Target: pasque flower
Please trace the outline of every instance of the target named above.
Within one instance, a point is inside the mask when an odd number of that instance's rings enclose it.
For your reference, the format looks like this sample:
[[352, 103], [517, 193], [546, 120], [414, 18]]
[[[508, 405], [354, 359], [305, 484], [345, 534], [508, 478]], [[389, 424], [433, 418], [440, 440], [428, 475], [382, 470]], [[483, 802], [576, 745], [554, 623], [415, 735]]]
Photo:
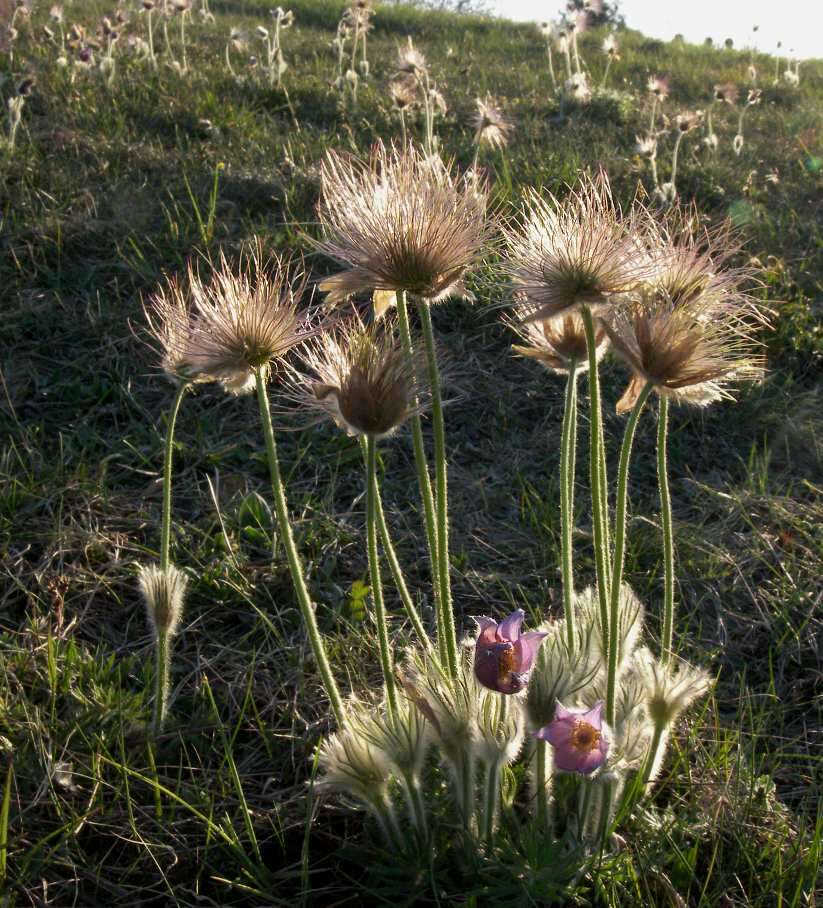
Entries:
[[347, 268], [320, 283], [320, 289], [328, 292], [327, 303], [339, 303], [355, 293], [374, 290], [405, 291], [431, 302], [453, 295], [468, 295], [462, 283], [465, 272], [478, 257], [490, 232], [485, 219], [486, 191], [472, 175], [457, 179], [439, 158], [429, 157], [412, 146], [388, 149], [378, 142], [368, 162], [330, 151], [321, 168], [322, 193], [318, 212], [324, 238], [317, 244], [319, 250]]
[[308, 342], [302, 351], [301, 360], [314, 377], [308, 383], [302, 382], [295, 393], [300, 402], [323, 417], [327, 415], [350, 434], [380, 437], [392, 434], [417, 408], [417, 389], [416, 372], [420, 365], [415, 358], [410, 359], [396, 342], [390, 325], [383, 321], [366, 325], [355, 317]]
[[[505, 267], [517, 293], [534, 308], [529, 320], [539, 320], [567, 313], [582, 306], [601, 306], [620, 296], [636, 289], [647, 274], [649, 264], [640, 251], [629, 222], [623, 219], [613, 199], [607, 177], [602, 172], [594, 178], [586, 178], [562, 201], [550, 195], [546, 197], [532, 191], [527, 198], [527, 207], [520, 221], [504, 228], [507, 246]], [[642, 211], [638, 203], [634, 210]]]
[[476, 113], [473, 119], [473, 123], [475, 130], [474, 142], [478, 145], [487, 145], [492, 148], [501, 148], [508, 144], [510, 134], [513, 130], [513, 125], [501, 108], [488, 96], [484, 99], [475, 98]]
[[[518, 307], [513, 315], [505, 319], [508, 326], [522, 339], [523, 343], [513, 345], [512, 350], [517, 354], [537, 361], [553, 372], [566, 375], [572, 368], [581, 372], [588, 368], [586, 336], [581, 316], [575, 312], [537, 321], [529, 321], [531, 310], [529, 306]], [[595, 322], [595, 335], [598, 361], [608, 349], [608, 337], [599, 322]]]
[[525, 688], [536, 655], [543, 640], [547, 636], [547, 632], [529, 632], [521, 635], [521, 628], [526, 613], [518, 608], [500, 623], [486, 617], [474, 618], [480, 630], [475, 649], [474, 668], [476, 678], [484, 687], [506, 694], [516, 694]]
[[591, 773], [603, 764], [608, 754], [610, 743], [610, 738], [602, 717], [604, 702], [600, 701], [588, 710], [569, 710], [558, 703], [553, 722], [534, 733], [534, 737], [550, 742], [554, 749], [554, 763], [556, 768], [565, 772], [574, 772], [586, 775]]
[[258, 243], [247, 251], [237, 268], [232, 268], [222, 253], [217, 267], [209, 279], [205, 279], [190, 265], [185, 286], [173, 277], [153, 298], [149, 314], [152, 332], [164, 350], [163, 368], [171, 375], [189, 379], [220, 381], [228, 391], [239, 394], [253, 388], [255, 370], [268, 368], [309, 335], [298, 307], [305, 281], [299, 274], [290, 273], [289, 263], [274, 256], [267, 261]]

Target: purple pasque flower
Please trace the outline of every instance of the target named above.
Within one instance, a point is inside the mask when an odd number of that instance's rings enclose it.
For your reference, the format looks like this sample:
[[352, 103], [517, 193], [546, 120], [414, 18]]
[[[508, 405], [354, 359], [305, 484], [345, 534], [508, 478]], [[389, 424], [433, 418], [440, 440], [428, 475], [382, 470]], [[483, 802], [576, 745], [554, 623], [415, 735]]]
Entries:
[[474, 659], [475, 678], [484, 686], [504, 694], [515, 694], [524, 689], [537, 652], [547, 632], [530, 632], [521, 635], [520, 629], [525, 617], [525, 612], [518, 608], [500, 623], [486, 617], [474, 618], [480, 630], [476, 643]]
[[605, 701], [598, 701], [590, 710], [568, 710], [558, 703], [556, 708], [554, 721], [534, 733], [534, 737], [547, 741], [554, 746], [554, 761], [556, 768], [566, 772], [576, 772], [586, 776], [602, 765], [606, 758], [611, 743], [601, 719]]

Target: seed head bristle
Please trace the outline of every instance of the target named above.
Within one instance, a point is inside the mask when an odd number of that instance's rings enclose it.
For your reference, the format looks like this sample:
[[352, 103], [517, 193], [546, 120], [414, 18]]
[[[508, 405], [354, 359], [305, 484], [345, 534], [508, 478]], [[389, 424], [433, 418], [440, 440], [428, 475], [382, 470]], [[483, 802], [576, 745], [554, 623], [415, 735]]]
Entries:
[[427, 157], [411, 145], [401, 150], [378, 143], [368, 163], [330, 151], [321, 168], [322, 192], [318, 213], [324, 236], [317, 244], [319, 250], [348, 268], [324, 281], [319, 288], [329, 292], [326, 301], [337, 304], [357, 292], [377, 290], [405, 291], [431, 302], [453, 295], [469, 295], [461, 282], [468, 268], [476, 261], [490, 233], [485, 216], [487, 193], [474, 174], [458, 179], [438, 157]]

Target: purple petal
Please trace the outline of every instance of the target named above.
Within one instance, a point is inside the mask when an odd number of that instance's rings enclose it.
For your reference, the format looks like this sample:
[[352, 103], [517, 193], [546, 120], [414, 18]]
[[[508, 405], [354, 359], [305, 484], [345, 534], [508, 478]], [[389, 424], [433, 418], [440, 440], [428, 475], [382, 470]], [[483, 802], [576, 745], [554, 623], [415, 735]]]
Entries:
[[521, 609], [517, 609], [507, 617], [499, 624], [497, 629], [498, 639], [506, 641], [516, 642], [520, 636], [520, 629], [525, 617], [525, 612]]
[[535, 736], [547, 741], [555, 747], [563, 747], [567, 745], [574, 728], [574, 721], [566, 719], [555, 719], [554, 721], [537, 732]]
[[554, 721], [571, 718], [575, 720], [579, 717], [579, 713], [565, 708], [558, 702], [556, 706], [554, 717]]
[[548, 634], [547, 632], [529, 632], [519, 637], [515, 645], [515, 650], [516, 670], [522, 674], [527, 674], [531, 669], [540, 646], [543, 641]]
[[474, 670], [477, 680], [485, 687], [503, 693], [511, 693], [511, 691], [502, 689], [500, 674], [500, 651], [506, 646], [498, 643], [479, 641], [475, 648], [474, 657]]
[[608, 745], [606, 745], [606, 751], [597, 748], [586, 754], [580, 755], [579, 761], [578, 772], [588, 775], [602, 765], [606, 758], [606, 754], [608, 750]]
[[494, 620], [483, 616], [472, 618], [478, 626], [480, 632], [477, 639], [478, 644], [482, 641], [484, 644], [494, 643], [497, 638], [496, 633], [499, 625]]
[[[554, 764], [557, 769], [566, 772], [580, 772], [588, 756], [581, 753], [570, 745], [564, 746], [556, 746], [554, 752]], [[597, 767], [592, 767], [592, 770]]]
[[602, 714], [604, 707], [604, 701], [600, 700], [591, 709], [585, 712], [578, 714], [580, 720], [589, 724], [600, 732], [602, 725]]

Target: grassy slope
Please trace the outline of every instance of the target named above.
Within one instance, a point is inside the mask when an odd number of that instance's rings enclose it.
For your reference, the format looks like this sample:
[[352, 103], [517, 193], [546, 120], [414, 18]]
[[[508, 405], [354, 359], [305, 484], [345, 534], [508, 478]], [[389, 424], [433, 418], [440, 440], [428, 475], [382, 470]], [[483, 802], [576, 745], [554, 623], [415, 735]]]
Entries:
[[[13, 903], [266, 903], [310, 893], [319, 904], [350, 896], [357, 879], [397, 901], [398, 893], [483, 894], [493, 882], [513, 901], [544, 894], [519, 857], [503, 869], [436, 868], [423, 880], [388, 857], [369, 872], [351, 842], [360, 821], [333, 804], [319, 806], [310, 837], [304, 836], [312, 747], [329, 725], [282, 563], [270, 564], [271, 524], [254, 402], [201, 391], [182, 410], [175, 468], [176, 559], [196, 577], [174, 666], [175, 724], [150, 753], [141, 731], [149, 710], [144, 688], [151, 643], [134, 590], [134, 564], [151, 557], [156, 545], [163, 415], [171, 394], [140, 341], [140, 295], [197, 251], [235, 250], [242, 238], [262, 233], [276, 249], [305, 249], [317, 192], [317, 162], [327, 146], [361, 151], [394, 131], [386, 89], [396, 43], [410, 33], [426, 53], [451, 110], [439, 130], [446, 152], [470, 163], [473, 97], [488, 90], [505, 100], [519, 127], [505, 167], [494, 163], [502, 206], [530, 185], [559, 189], [583, 166], [603, 164], [624, 199], [642, 172], [632, 147], [645, 119], [630, 103], [602, 99], [556, 123], [540, 38], [526, 26], [393, 9], [380, 10], [369, 44], [373, 74], [356, 113], [341, 114], [327, 88], [335, 63], [328, 47], [340, 8], [320, 2], [295, 6], [298, 25], [285, 35], [288, 87], [301, 129], [295, 130], [279, 93], [230, 81], [220, 61], [229, 25], [265, 22], [268, 4], [212, 0], [217, 25], [192, 29], [194, 71], [184, 80], [123, 62], [112, 92], [92, 77], [69, 82], [41, 50], [17, 51], [39, 76], [15, 153], [6, 160], [0, 277], [3, 289], [0, 497], [0, 730], [14, 753], [8, 852], [9, 895]], [[658, 801], [672, 806], [649, 847], [631, 840], [601, 898], [620, 904], [666, 903], [672, 885], [693, 905], [805, 904], [819, 858], [820, 716], [821, 435], [819, 380], [822, 344], [813, 309], [823, 278], [820, 245], [821, 64], [806, 65], [799, 91], [770, 85], [774, 62], [758, 60], [766, 97], [747, 119], [747, 144], [740, 159], [731, 155], [732, 117], [718, 116], [722, 150], [713, 163], [685, 144], [679, 188], [715, 218], [730, 212], [748, 225], [749, 251], [768, 266], [769, 298], [786, 301], [771, 347], [772, 375], [735, 405], [675, 414], [671, 458], [681, 572], [681, 643], [684, 653], [719, 672], [717, 692], [685, 730], [669, 762]], [[506, 335], [488, 309], [453, 303], [436, 311], [436, 325], [463, 401], [450, 412], [456, 600], [465, 615], [505, 609], [511, 601], [541, 612], [557, 601], [557, 446], [562, 389], [530, 364], [511, 359]], [[334, 663], [361, 685], [375, 676], [374, 646], [349, 591], [364, 574], [362, 478], [356, 444], [329, 429], [284, 435], [289, 492], [323, 628], [333, 637]], [[671, 109], [705, 105], [712, 82], [744, 78], [748, 55], [652, 42], [630, 32], [613, 75], [638, 91], [651, 70], [673, 74]], [[653, 608], [661, 597], [651, 417], [636, 458], [628, 577]], [[405, 564], [424, 564], [423, 545], [407, 500], [413, 477], [403, 436], [383, 449], [387, 504]], [[483, 300], [499, 301], [505, 292], [490, 267], [476, 279]], [[214, 230], [198, 225], [221, 164]], [[579, 568], [591, 576], [585, 514], [580, 514]], [[607, 367], [606, 399], [615, 401], [625, 375]], [[240, 819], [243, 797], [253, 818], [260, 858]], [[621, 422], [607, 417], [613, 440]]]

